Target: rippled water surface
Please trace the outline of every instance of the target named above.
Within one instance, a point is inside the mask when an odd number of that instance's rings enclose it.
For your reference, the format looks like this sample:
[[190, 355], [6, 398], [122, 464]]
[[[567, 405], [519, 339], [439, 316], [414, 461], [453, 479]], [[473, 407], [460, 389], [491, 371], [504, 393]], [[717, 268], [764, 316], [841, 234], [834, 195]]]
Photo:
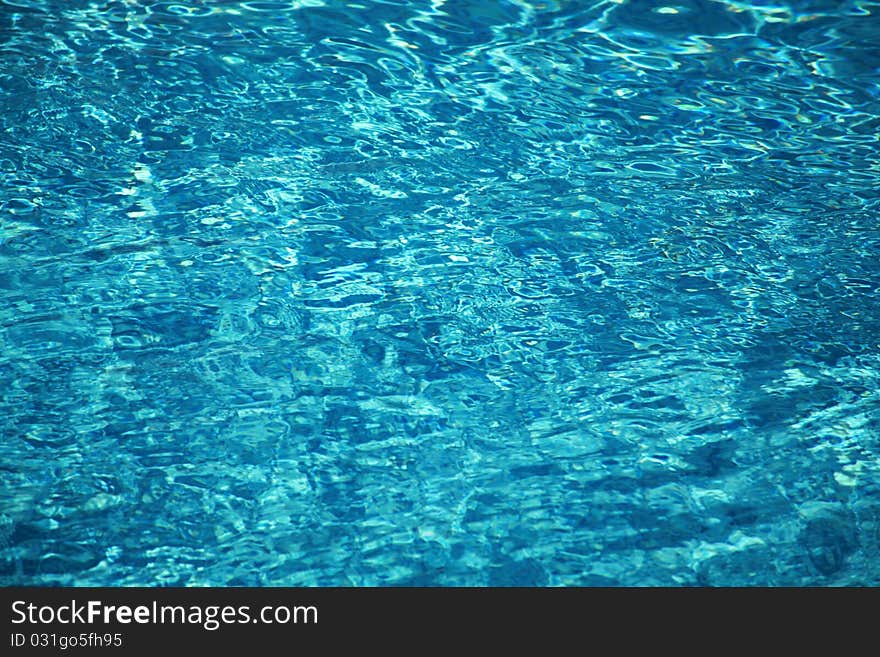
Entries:
[[473, 0], [232, 2], [2, 0], [0, 21], [0, 583], [102, 585], [823, 585], [880, 583], [880, 3], [812, 0], [794, 2]]

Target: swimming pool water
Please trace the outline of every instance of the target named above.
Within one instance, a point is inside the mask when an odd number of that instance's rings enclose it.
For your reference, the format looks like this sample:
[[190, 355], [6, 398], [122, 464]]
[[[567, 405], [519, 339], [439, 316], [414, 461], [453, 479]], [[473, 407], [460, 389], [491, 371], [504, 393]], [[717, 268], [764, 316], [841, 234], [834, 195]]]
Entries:
[[879, 585], [880, 577], [880, 2], [445, 0], [207, 2], [2, 0], [0, 21], [0, 584], [93, 585]]

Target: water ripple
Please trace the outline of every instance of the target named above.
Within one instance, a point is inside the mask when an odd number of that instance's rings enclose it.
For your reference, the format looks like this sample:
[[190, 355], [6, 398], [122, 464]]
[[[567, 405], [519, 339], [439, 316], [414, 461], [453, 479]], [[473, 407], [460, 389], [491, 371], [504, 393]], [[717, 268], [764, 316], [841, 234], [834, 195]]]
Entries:
[[880, 318], [879, 233], [880, 24], [876, 2], [682, 0], [605, 2], [390, 0], [355, 5], [316, 0], [211, 2], [0, 0], [0, 429], [1, 433], [0, 580], [6, 584], [491, 585], [808, 585], [880, 583]]

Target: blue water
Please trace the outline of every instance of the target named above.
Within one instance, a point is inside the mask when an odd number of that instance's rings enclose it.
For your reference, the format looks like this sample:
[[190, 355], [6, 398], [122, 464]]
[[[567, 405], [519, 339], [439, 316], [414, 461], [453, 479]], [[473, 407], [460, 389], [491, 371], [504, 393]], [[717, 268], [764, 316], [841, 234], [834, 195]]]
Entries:
[[2, 0], [0, 21], [0, 584], [94, 585], [880, 585], [880, 2], [810, 0], [793, 2], [476, 0], [220, 2]]

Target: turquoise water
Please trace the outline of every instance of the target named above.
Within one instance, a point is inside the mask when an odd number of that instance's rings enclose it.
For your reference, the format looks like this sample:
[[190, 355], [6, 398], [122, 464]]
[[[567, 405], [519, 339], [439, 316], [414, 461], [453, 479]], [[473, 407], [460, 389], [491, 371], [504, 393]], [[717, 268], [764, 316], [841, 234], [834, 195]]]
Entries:
[[880, 2], [565, 1], [531, 0], [208, 2], [3, 0], [0, 17], [0, 584], [105, 585], [880, 585]]

